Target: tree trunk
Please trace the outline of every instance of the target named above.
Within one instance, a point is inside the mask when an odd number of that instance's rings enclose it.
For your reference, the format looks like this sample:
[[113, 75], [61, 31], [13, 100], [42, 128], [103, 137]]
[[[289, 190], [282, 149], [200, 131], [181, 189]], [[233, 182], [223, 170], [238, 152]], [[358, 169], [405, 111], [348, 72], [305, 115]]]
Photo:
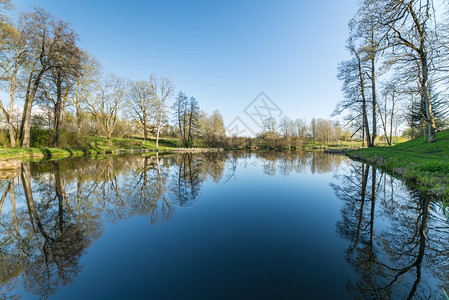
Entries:
[[368, 147], [371, 147], [371, 141], [370, 136], [369, 125], [367, 115], [366, 101], [365, 92], [364, 82], [360, 59], [357, 54], [358, 63], [359, 75], [359, 76], [361, 88], [362, 100], [362, 111], [366, 136], [367, 144]]
[[14, 95], [16, 84], [16, 77], [18, 70], [18, 58], [16, 58], [14, 71], [11, 78], [10, 93], [9, 117], [8, 121], [9, 125], [10, 143], [11, 147], [15, 147], [16, 146], [15, 133], [13, 122], [14, 122]]
[[395, 95], [393, 91], [392, 96], [392, 108], [390, 116], [390, 144], [391, 146], [393, 142], [392, 137], [393, 139], [393, 120], [394, 116], [395, 100]]
[[431, 104], [430, 93], [428, 83], [428, 67], [426, 53], [423, 51], [421, 51], [420, 60], [421, 58], [422, 70], [421, 95], [424, 101], [426, 110], [426, 117], [428, 125], [428, 133], [429, 135], [428, 142], [435, 142], [436, 138], [436, 127]]
[[363, 118], [362, 125], [363, 123], [362, 128], [362, 148], [366, 147], [365, 146], [365, 123]]
[[[46, 70], [42, 68], [39, 72], [33, 83], [31, 75], [28, 84], [24, 107], [20, 132], [21, 148], [29, 148], [31, 141], [30, 135], [31, 125], [31, 115], [32, 105], [34, 101], [35, 95], [39, 86], [41, 78]], [[30, 90], [31, 87], [31, 92]]]
[[371, 85], [372, 91], [372, 137], [371, 147], [374, 147], [376, 142], [377, 132], [377, 122], [376, 109], [377, 105], [376, 92], [376, 87], [375, 66], [375, 60], [374, 53], [371, 58], [371, 71], [372, 71], [371, 75], [372, 87]]
[[58, 71], [56, 82], [57, 93], [57, 97], [54, 112], [55, 131], [54, 144], [55, 147], [59, 147], [59, 135], [61, 118], [62, 108], [62, 90], [61, 92], [62, 87], [61, 76], [59, 72]]
[[160, 129], [161, 127], [159, 123], [157, 126], [156, 136], [156, 140], [155, 147], [158, 148], [158, 144], [160, 132]]
[[21, 144], [22, 148], [29, 148], [30, 146], [30, 133], [31, 119], [31, 115], [32, 101], [30, 100], [31, 96], [27, 96], [25, 102], [24, 107], [24, 111], [23, 113], [21, 126], [20, 135]]
[[148, 129], [146, 123], [146, 121], [143, 125], [144, 135], [144, 139], [145, 141], [148, 140]]

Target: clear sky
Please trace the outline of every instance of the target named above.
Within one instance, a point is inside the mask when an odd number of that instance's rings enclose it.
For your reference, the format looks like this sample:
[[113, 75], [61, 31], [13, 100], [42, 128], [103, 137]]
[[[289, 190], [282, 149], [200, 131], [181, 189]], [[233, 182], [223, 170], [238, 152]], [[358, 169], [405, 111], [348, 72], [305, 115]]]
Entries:
[[34, 6], [41, 7], [58, 17], [68, 21], [80, 36], [80, 45], [101, 62], [105, 72], [113, 72], [131, 79], [145, 79], [152, 72], [171, 78], [177, 89], [197, 98], [202, 109], [208, 112], [218, 109], [224, 117], [226, 123], [230, 123], [235, 117], [244, 115], [243, 110], [261, 91], [265, 92], [290, 118], [305, 118], [310, 121], [312, 117], [329, 118], [341, 96], [340, 89], [341, 85], [336, 76], [338, 63], [348, 57], [345, 48], [345, 42], [348, 36], [347, 23], [356, 10], [356, 0], [293, 0], [227, 1], [185, 1], [163, 0], [154, 1], [70, 0], [14, 0], [17, 10], [29, 10]]

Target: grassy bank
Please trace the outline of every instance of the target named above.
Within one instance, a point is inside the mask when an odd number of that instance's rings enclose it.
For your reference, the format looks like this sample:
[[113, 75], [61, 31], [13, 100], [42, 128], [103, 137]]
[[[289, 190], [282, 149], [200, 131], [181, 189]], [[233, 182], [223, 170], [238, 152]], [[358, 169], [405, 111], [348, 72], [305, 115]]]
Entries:
[[360, 149], [346, 152], [349, 157], [360, 160], [381, 168], [411, 182], [416, 183], [417, 188], [422, 191], [441, 197], [447, 200], [449, 199], [449, 130], [437, 133], [437, 141], [434, 143], [428, 143], [422, 137], [390, 147], [381, 147]]
[[[137, 151], [149, 151], [156, 150], [154, 139], [145, 140], [141, 139], [137, 139], [113, 138], [109, 140], [104, 138], [88, 138], [82, 145], [75, 148], [28, 148], [24, 149], [20, 148], [10, 148], [0, 149], [0, 160], [11, 159], [19, 159], [34, 160], [54, 158], [58, 158], [71, 157], [88, 155], [105, 154], [131, 153]], [[172, 149], [180, 147], [180, 141], [177, 139], [159, 139], [159, 151], [169, 151]], [[194, 146], [199, 147], [204, 146], [200, 140]]]

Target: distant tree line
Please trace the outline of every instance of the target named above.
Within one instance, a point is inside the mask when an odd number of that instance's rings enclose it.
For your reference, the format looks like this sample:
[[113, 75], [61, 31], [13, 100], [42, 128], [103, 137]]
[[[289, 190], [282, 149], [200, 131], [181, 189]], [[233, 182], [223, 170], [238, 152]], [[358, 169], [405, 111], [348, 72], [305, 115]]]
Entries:
[[257, 139], [265, 141], [263, 147], [274, 148], [288, 148], [294, 150], [302, 147], [307, 144], [314, 144], [324, 146], [339, 143], [342, 141], [346, 141], [351, 139], [349, 132], [343, 129], [340, 125], [338, 121], [334, 121], [314, 118], [309, 122], [303, 119], [297, 119], [293, 120], [284, 115], [281, 119], [277, 120], [273, 117], [267, 118], [263, 121], [263, 127], [260, 133], [257, 135]]
[[[0, 142], [5, 146], [25, 148], [35, 146], [75, 147], [83, 144], [88, 136], [119, 137], [142, 137], [146, 140], [153, 136], [157, 148], [161, 135], [179, 136], [183, 146], [191, 146], [194, 138], [204, 138], [209, 145], [218, 145], [223, 142], [225, 136], [223, 119], [217, 110], [210, 116], [200, 110], [197, 100], [193, 97], [188, 98], [180, 91], [174, 106], [169, 103], [175, 96], [175, 87], [172, 81], [168, 78], [152, 74], [145, 80], [132, 81], [116, 74], [103, 74], [100, 63], [85, 50], [78, 47], [78, 35], [68, 23], [39, 8], [21, 14], [18, 19], [12, 20], [9, 16], [14, 4], [9, 0], [0, 0], [0, 33], [2, 37], [0, 44], [0, 88], [10, 98], [0, 100]], [[173, 114], [176, 121], [173, 126], [169, 122]], [[18, 101], [23, 102], [23, 107], [17, 105]]]
[[390, 145], [400, 126], [408, 126], [406, 131], [412, 138], [422, 133], [428, 136], [429, 143], [435, 141], [436, 130], [447, 127], [449, 75], [449, 20], [447, 3], [443, 1], [393, 0], [364, 0], [359, 2], [359, 9], [349, 23], [350, 35], [347, 42], [347, 48], [351, 56], [349, 60], [341, 62], [338, 68], [338, 77], [343, 83], [343, 100], [338, 103], [334, 114], [346, 113], [345, 118], [347, 123], [355, 132], [359, 132], [369, 147], [375, 146], [379, 132], [383, 132], [383, 138]]

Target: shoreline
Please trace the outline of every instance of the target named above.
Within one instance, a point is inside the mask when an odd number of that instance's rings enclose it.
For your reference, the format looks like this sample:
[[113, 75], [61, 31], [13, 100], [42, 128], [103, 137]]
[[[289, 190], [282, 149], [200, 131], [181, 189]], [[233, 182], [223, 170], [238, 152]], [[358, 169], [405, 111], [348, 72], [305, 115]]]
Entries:
[[[442, 172], [425, 170], [422, 166], [416, 164], [411, 160], [403, 159], [397, 159], [396, 154], [388, 151], [391, 149], [385, 148], [374, 148], [372, 152], [369, 148], [361, 150], [348, 151], [343, 154], [352, 159], [379, 168], [397, 178], [411, 185], [420, 192], [439, 198], [447, 202], [449, 199], [449, 177]], [[433, 160], [430, 164], [434, 164]]]

